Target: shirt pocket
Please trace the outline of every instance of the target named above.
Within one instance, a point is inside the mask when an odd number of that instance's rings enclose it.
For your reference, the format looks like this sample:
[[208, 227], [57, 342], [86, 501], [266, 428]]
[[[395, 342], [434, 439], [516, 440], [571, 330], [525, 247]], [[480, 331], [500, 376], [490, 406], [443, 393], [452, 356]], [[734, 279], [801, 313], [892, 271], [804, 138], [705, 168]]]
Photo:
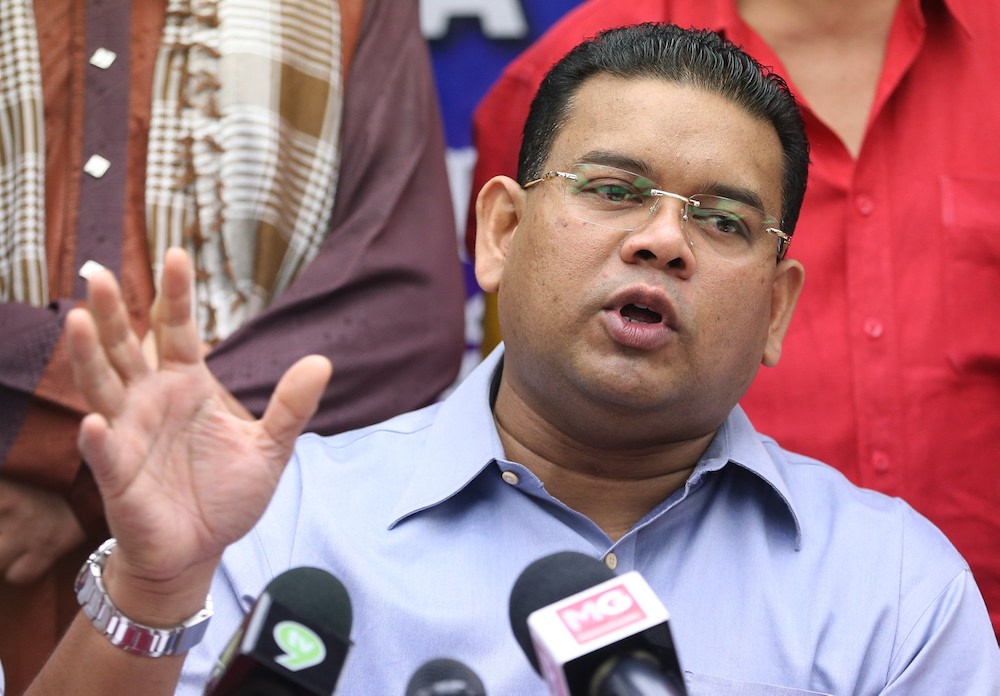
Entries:
[[959, 371], [994, 371], [1000, 368], [1000, 216], [995, 209], [1000, 201], [1000, 178], [942, 175], [940, 179], [942, 199], [941, 213], [944, 230], [944, 295], [945, 323], [941, 328], [944, 333], [948, 359]]
[[833, 696], [827, 693], [753, 682], [738, 681], [686, 671], [684, 676], [687, 690], [689, 696]]

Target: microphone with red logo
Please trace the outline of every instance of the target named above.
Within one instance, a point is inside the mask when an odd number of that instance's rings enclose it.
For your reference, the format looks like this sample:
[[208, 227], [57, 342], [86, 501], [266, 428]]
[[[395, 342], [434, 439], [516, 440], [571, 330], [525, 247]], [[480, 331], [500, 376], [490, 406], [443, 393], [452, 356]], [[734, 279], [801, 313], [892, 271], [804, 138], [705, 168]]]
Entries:
[[302, 567], [289, 570], [271, 580], [260, 595], [220, 658], [205, 690], [207, 696], [329, 696], [334, 690], [351, 645], [349, 637], [352, 621], [352, 611], [349, 596], [342, 583], [328, 572], [317, 568]]
[[543, 676], [553, 696], [688, 696], [668, 623], [669, 613], [642, 577], [634, 571], [618, 576], [593, 557], [574, 552], [562, 552], [536, 560], [522, 572], [512, 589], [510, 601], [510, 621], [515, 636], [532, 665]]

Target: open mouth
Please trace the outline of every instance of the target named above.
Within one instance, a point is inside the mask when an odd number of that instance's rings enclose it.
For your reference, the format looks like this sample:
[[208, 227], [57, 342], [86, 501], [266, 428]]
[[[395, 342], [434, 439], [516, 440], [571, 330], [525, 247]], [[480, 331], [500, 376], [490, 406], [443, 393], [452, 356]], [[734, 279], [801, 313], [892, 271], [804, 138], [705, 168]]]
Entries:
[[662, 315], [641, 304], [629, 303], [622, 307], [620, 314], [628, 321], [634, 323], [653, 324], [662, 322]]

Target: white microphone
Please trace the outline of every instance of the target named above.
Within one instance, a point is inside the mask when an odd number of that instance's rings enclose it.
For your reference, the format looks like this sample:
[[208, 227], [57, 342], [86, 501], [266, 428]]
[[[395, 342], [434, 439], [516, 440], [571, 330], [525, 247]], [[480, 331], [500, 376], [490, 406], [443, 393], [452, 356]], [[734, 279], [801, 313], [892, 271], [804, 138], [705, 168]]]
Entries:
[[669, 613], [640, 574], [634, 571], [617, 576], [594, 558], [574, 552], [564, 552], [542, 558], [528, 566], [518, 579], [511, 593], [510, 612], [514, 633], [533, 666], [545, 679], [551, 694], [562, 696], [687, 696], [681, 670], [668, 625]]

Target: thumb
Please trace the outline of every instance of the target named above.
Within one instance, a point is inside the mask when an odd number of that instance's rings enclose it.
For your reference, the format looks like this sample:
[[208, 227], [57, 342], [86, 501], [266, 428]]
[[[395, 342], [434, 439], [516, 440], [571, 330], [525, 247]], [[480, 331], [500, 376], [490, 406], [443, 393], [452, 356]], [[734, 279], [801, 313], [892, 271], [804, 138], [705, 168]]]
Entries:
[[332, 366], [327, 358], [317, 355], [310, 355], [300, 359], [286, 371], [278, 383], [261, 420], [262, 427], [274, 442], [286, 452], [290, 452], [296, 439], [318, 408], [319, 401], [332, 373]]

